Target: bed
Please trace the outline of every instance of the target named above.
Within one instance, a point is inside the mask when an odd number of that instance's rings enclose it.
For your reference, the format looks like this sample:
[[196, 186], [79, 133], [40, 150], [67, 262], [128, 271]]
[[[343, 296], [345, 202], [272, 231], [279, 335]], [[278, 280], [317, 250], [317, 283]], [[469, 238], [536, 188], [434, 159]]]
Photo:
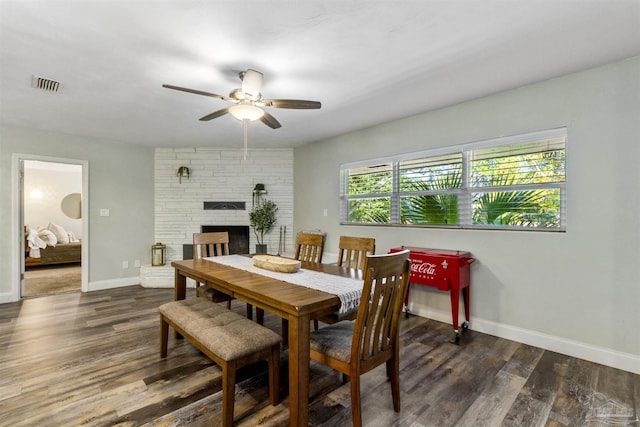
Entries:
[[32, 228], [25, 226], [25, 266], [38, 266], [81, 262], [81, 252], [82, 245], [80, 240], [76, 239], [72, 232], [70, 233], [55, 224], [49, 223], [49, 226]]

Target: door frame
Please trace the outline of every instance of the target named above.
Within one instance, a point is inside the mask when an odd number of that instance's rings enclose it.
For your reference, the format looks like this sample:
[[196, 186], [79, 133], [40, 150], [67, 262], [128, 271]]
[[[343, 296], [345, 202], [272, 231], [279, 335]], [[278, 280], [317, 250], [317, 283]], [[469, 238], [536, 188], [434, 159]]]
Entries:
[[88, 254], [89, 242], [89, 162], [86, 160], [56, 157], [19, 153], [12, 153], [12, 220], [12, 242], [19, 242], [12, 245], [12, 268], [12, 291], [13, 301], [19, 301], [22, 297], [22, 293], [24, 281], [25, 264], [24, 255], [25, 251], [24, 242], [24, 166], [24, 161], [29, 160], [56, 163], [62, 163], [80, 165], [82, 169], [82, 219], [81, 278], [81, 291], [86, 293], [89, 289], [89, 258]]

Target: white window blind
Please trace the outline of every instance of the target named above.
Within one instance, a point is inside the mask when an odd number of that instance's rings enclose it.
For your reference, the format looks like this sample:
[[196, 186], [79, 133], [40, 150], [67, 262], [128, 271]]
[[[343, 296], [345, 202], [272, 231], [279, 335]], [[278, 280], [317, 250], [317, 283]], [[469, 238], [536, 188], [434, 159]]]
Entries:
[[341, 166], [341, 220], [345, 223], [355, 223], [472, 228], [551, 230], [560, 231], [565, 230], [565, 199], [566, 128], [500, 138], [458, 146], [357, 163]]

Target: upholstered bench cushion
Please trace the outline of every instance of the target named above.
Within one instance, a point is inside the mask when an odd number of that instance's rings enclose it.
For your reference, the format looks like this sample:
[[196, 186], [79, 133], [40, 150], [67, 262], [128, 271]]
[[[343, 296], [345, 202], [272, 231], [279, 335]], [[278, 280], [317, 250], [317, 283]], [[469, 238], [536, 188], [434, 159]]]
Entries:
[[234, 360], [272, 346], [280, 342], [281, 338], [278, 334], [236, 313], [230, 311], [222, 306], [203, 299], [196, 298], [176, 301], [160, 305], [159, 310], [162, 315], [169, 319], [199, 342], [221, 358], [226, 361]]

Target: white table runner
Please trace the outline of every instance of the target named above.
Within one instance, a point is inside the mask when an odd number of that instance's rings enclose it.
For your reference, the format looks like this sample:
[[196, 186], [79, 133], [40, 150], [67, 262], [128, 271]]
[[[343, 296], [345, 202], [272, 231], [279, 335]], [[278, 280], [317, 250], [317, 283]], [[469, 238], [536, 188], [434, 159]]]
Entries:
[[326, 292], [338, 296], [341, 302], [339, 313], [344, 314], [349, 312], [357, 308], [362, 294], [363, 281], [310, 270], [301, 269], [297, 272], [293, 273], [282, 273], [264, 269], [254, 266], [252, 258], [240, 255], [225, 255], [227, 256], [210, 257], [204, 258], [205, 260], [229, 266], [297, 285]]

